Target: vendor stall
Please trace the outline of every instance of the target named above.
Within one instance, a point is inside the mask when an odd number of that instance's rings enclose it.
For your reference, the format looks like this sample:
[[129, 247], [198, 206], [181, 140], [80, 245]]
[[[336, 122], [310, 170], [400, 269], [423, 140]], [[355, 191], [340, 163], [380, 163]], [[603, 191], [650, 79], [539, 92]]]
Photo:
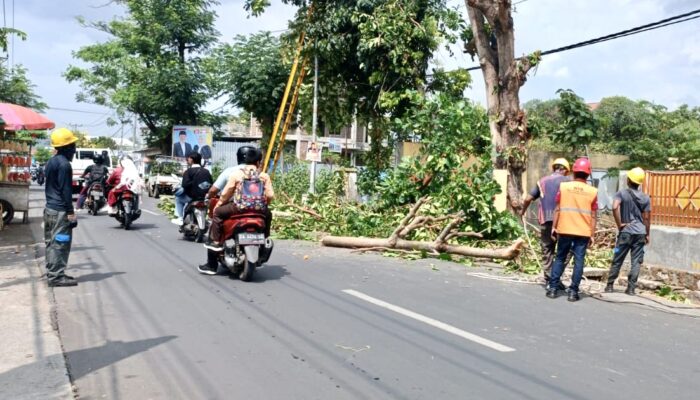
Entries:
[[23, 223], [28, 222], [29, 200], [29, 188], [31, 180], [30, 168], [32, 159], [31, 152], [33, 140], [42, 134], [33, 131], [51, 129], [56, 125], [52, 122], [28, 108], [6, 103], [0, 103], [0, 204], [2, 219], [5, 225], [13, 219], [15, 212], [23, 212]]

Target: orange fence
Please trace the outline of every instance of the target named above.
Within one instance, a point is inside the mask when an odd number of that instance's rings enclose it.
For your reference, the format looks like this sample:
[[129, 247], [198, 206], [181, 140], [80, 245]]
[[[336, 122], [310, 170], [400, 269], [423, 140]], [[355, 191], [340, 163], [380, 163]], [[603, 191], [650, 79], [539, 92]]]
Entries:
[[645, 184], [642, 189], [650, 195], [652, 206], [651, 220], [652, 224], [685, 227], [700, 228], [700, 172], [650, 172], [646, 174]]

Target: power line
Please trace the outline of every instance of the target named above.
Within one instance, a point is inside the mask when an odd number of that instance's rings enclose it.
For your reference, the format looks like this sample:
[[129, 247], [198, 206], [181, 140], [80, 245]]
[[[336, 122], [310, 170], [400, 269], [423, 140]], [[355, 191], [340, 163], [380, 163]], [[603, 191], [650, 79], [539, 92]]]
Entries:
[[51, 110], [61, 111], [74, 112], [79, 113], [94, 114], [103, 115], [106, 113], [102, 112], [88, 111], [65, 108], [51, 107], [46, 107]]
[[[624, 37], [665, 27], [679, 23], [689, 21], [700, 17], [700, 9], [699, 9], [671, 17], [655, 22], [643, 25], [607, 35], [569, 45], [545, 51], [540, 53], [541, 56], [557, 53], [600, 43], [607, 41]], [[469, 71], [481, 69], [481, 66], [476, 66], [465, 69]]]

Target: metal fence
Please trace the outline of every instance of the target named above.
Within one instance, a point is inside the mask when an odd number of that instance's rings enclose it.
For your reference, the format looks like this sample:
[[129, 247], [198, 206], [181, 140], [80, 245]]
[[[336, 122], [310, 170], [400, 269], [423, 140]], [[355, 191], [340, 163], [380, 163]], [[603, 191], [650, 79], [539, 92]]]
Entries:
[[643, 189], [651, 198], [652, 207], [651, 220], [652, 224], [683, 227], [700, 228], [700, 172], [657, 172], [651, 171], [647, 173]]

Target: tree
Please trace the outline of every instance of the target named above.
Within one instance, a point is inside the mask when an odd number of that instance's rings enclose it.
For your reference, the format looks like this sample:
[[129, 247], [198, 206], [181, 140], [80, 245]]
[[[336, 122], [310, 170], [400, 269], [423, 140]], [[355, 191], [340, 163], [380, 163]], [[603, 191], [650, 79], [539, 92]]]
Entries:
[[551, 138], [553, 142], [566, 146], [574, 155], [579, 154], [585, 154], [585, 147], [593, 141], [596, 135], [598, 128], [598, 122], [593, 113], [585, 102], [570, 89], [561, 89], [556, 92], [560, 95], [558, 107], [561, 122], [558, 127], [553, 130], [551, 134]]
[[30, 82], [27, 76], [27, 70], [22, 65], [18, 64], [8, 69], [5, 63], [0, 63], [0, 101], [11, 103], [31, 108], [39, 112], [43, 112], [48, 107], [34, 91], [36, 86]]
[[526, 168], [526, 144], [530, 138], [524, 114], [520, 109], [519, 89], [526, 81], [528, 71], [540, 62], [540, 53], [536, 52], [526, 57], [516, 58], [514, 54], [514, 25], [511, 13], [511, 0], [465, 0], [469, 19], [471, 25], [465, 36], [467, 42], [466, 48], [473, 56], [478, 55], [485, 82], [491, 134], [494, 154], [492, 158], [497, 169], [508, 169], [507, 196], [509, 209], [515, 211], [521, 209], [523, 188], [522, 175]]
[[223, 74], [219, 90], [229, 96], [229, 103], [246, 111], [253, 114], [260, 125], [263, 132], [263, 143], [268, 143], [290, 71], [288, 59], [286, 63], [279, 39], [268, 32], [262, 32], [248, 36], [239, 35], [235, 37], [233, 43], [223, 45], [216, 51], [219, 67]]
[[110, 35], [111, 39], [106, 42], [85, 46], [74, 53], [74, 57], [90, 67], [70, 66], [64, 74], [68, 82], [79, 82], [83, 91], [77, 96], [78, 101], [91, 102], [116, 109], [119, 114], [135, 113], [148, 129], [147, 142], [165, 149], [169, 147], [171, 128], [177, 124], [218, 126], [225, 120], [223, 116], [205, 112], [204, 107], [214, 92], [213, 86], [218, 77], [205, 67], [209, 51], [219, 35], [214, 28], [215, 11], [210, 10], [216, 0], [115, 0], [126, 7], [128, 14], [122, 19], [105, 22], [88, 23], [81, 21], [84, 26], [95, 28]]
[[21, 40], [26, 40], [27, 34], [20, 30], [12, 28], [2, 27], [4, 28], [0, 28], [0, 48], [3, 52], [7, 52], [8, 48], [8, 38], [10, 35], [14, 35], [18, 36]]
[[44, 147], [41, 147], [37, 148], [34, 155], [34, 159], [40, 164], [45, 164], [52, 156], [53, 152], [51, 149]]
[[100, 136], [95, 138], [90, 141], [92, 146], [90, 147], [100, 148], [104, 148], [115, 149], [119, 148], [115, 140], [110, 137]]
[[[359, 123], [367, 125], [372, 144], [370, 153], [366, 159], [370, 173], [365, 181], [376, 182], [379, 174], [389, 166], [394, 138], [389, 128], [391, 119], [406, 114], [411, 103], [411, 91], [426, 86], [428, 65], [433, 53], [444, 40], [455, 40], [459, 21], [458, 15], [447, 8], [445, 0], [431, 0], [343, 1], [317, 0], [313, 2], [313, 10], [309, 17], [308, 2], [301, 0], [282, 0], [300, 7], [292, 24], [295, 37], [303, 30], [309, 39], [304, 51], [311, 61], [315, 55], [319, 60], [319, 117], [329, 130], [334, 131], [350, 124], [355, 117]], [[306, 84], [299, 101], [302, 114], [301, 123], [309, 126], [312, 88]], [[246, 7], [255, 15], [261, 13], [270, 2], [266, 0], [246, 0]]]

